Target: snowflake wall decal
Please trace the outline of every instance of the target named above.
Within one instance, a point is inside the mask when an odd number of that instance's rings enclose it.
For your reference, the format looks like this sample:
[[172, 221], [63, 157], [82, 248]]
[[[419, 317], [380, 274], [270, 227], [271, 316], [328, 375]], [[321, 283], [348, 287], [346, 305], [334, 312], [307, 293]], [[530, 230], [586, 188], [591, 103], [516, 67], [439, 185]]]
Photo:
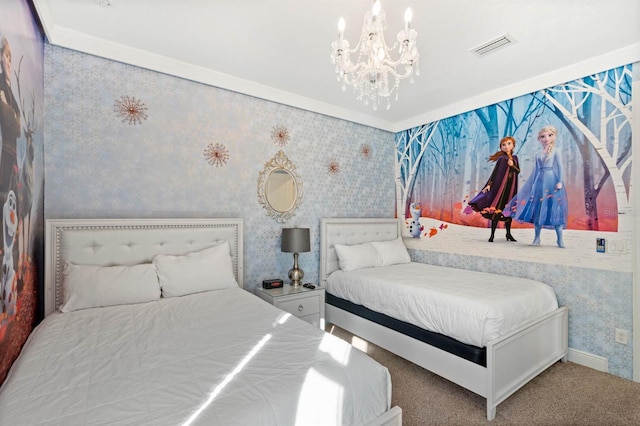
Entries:
[[215, 165], [216, 167], [225, 165], [228, 160], [230, 156], [227, 149], [224, 145], [217, 143], [215, 145], [212, 143], [205, 148], [204, 155], [210, 165]]
[[330, 161], [327, 166], [327, 169], [330, 174], [338, 174], [340, 171], [340, 166], [338, 162], [334, 160], [332, 161]]
[[282, 147], [288, 143], [290, 136], [288, 131], [285, 127], [281, 126], [277, 126], [272, 129], [271, 136], [274, 143]]
[[122, 95], [114, 104], [114, 111], [122, 121], [131, 125], [140, 124], [149, 117], [146, 115], [147, 108], [142, 101], [132, 96]]
[[371, 156], [371, 150], [372, 150], [371, 146], [367, 144], [362, 144], [360, 150], [363, 157], [364, 158], [368, 160]]

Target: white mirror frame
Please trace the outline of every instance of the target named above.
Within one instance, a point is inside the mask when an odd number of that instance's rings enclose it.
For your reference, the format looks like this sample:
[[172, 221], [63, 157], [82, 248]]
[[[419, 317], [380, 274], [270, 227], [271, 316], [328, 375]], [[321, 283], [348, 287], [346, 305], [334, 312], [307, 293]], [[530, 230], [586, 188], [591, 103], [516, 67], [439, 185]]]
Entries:
[[[302, 199], [302, 182], [296, 173], [296, 167], [289, 159], [281, 149], [274, 157], [265, 164], [263, 171], [259, 175], [257, 185], [258, 201], [267, 212], [268, 215], [280, 223], [285, 223], [294, 215]], [[293, 179], [296, 191], [296, 196], [290, 208], [283, 212], [275, 210], [268, 201], [267, 196], [267, 181], [272, 172], [279, 169], [285, 170]]]

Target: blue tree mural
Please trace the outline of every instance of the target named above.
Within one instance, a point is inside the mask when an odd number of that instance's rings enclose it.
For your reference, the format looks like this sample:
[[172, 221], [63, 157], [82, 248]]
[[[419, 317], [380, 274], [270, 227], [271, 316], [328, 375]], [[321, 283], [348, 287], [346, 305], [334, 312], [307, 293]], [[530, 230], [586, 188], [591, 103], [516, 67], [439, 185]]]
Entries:
[[409, 217], [410, 203], [420, 203], [423, 216], [469, 226], [486, 226], [486, 221], [466, 210], [466, 203], [480, 188], [490, 173], [492, 165], [487, 162], [487, 157], [498, 149], [498, 141], [505, 136], [514, 136], [517, 141], [516, 152], [521, 162], [521, 184], [526, 181], [532, 169], [532, 160], [538, 147], [536, 136], [539, 128], [551, 124], [558, 128], [560, 145], [564, 152], [566, 174], [569, 180], [566, 184], [570, 191], [570, 229], [617, 230], [618, 220], [630, 209], [629, 194], [631, 175], [631, 97], [632, 65], [627, 65], [481, 108], [401, 132], [396, 134], [397, 217]]

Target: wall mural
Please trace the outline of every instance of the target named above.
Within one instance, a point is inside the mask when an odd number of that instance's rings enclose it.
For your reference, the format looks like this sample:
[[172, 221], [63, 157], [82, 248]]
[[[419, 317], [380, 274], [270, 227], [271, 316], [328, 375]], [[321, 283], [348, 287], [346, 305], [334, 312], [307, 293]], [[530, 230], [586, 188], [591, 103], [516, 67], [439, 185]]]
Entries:
[[[539, 233], [539, 226], [555, 228], [559, 232], [564, 229], [612, 232], [632, 229], [631, 224], [621, 224], [624, 214], [631, 211], [630, 196], [632, 152], [631, 102], [632, 65], [627, 65], [495, 104], [398, 133], [396, 137], [397, 159], [397, 216], [415, 221], [415, 207], [419, 206], [420, 216], [457, 225], [486, 228], [496, 226], [495, 217], [504, 226], [519, 228], [535, 228], [535, 235]], [[531, 217], [540, 213], [527, 207], [527, 196], [556, 200], [552, 210], [566, 218], [545, 222]], [[536, 183], [541, 184], [543, 179], [535, 179], [542, 166], [556, 174], [543, 193], [524, 194], [523, 190]], [[482, 192], [493, 192], [494, 201], [483, 204], [484, 212], [474, 202]], [[501, 152], [501, 138], [512, 136], [511, 149]], [[539, 132], [546, 128], [548, 134], [539, 138]], [[558, 246], [562, 245], [561, 234], [558, 234]], [[512, 171], [507, 183], [506, 170]], [[487, 208], [499, 209], [487, 214]], [[558, 212], [565, 204], [567, 209]], [[535, 237], [532, 244], [540, 241]]]
[[4, 381], [8, 370], [35, 324], [38, 296], [38, 283], [37, 270], [34, 258], [36, 250], [34, 240], [42, 240], [42, 175], [43, 69], [43, 40], [25, 1], [3, 2], [0, 20], [0, 127], [2, 145], [0, 157], [0, 195], [2, 239], [0, 255], [2, 266], [0, 273], [0, 355], [0, 384]]

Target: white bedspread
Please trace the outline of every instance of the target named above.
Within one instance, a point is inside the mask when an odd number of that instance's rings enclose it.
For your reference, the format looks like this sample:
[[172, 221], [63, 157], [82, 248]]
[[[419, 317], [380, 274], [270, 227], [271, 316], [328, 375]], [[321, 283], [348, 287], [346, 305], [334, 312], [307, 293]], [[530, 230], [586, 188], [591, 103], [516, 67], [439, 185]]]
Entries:
[[332, 273], [327, 280], [327, 291], [336, 296], [422, 328], [449, 336], [467, 344], [483, 347], [492, 340], [542, 315], [558, 308], [555, 292], [550, 286], [533, 280], [417, 263], [411, 263], [384, 267], [360, 269], [355, 271], [345, 272], [339, 270]]
[[54, 313], [35, 329], [0, 390], [0, 425], [190, 425], [324, 425], [361, 424], [378, 416], [391, 406], [391, 384], [387, 369], [345, 342], [275, 308], [241, 289], [225, 289], [142, 304], [82, 310], [64, 314]]

